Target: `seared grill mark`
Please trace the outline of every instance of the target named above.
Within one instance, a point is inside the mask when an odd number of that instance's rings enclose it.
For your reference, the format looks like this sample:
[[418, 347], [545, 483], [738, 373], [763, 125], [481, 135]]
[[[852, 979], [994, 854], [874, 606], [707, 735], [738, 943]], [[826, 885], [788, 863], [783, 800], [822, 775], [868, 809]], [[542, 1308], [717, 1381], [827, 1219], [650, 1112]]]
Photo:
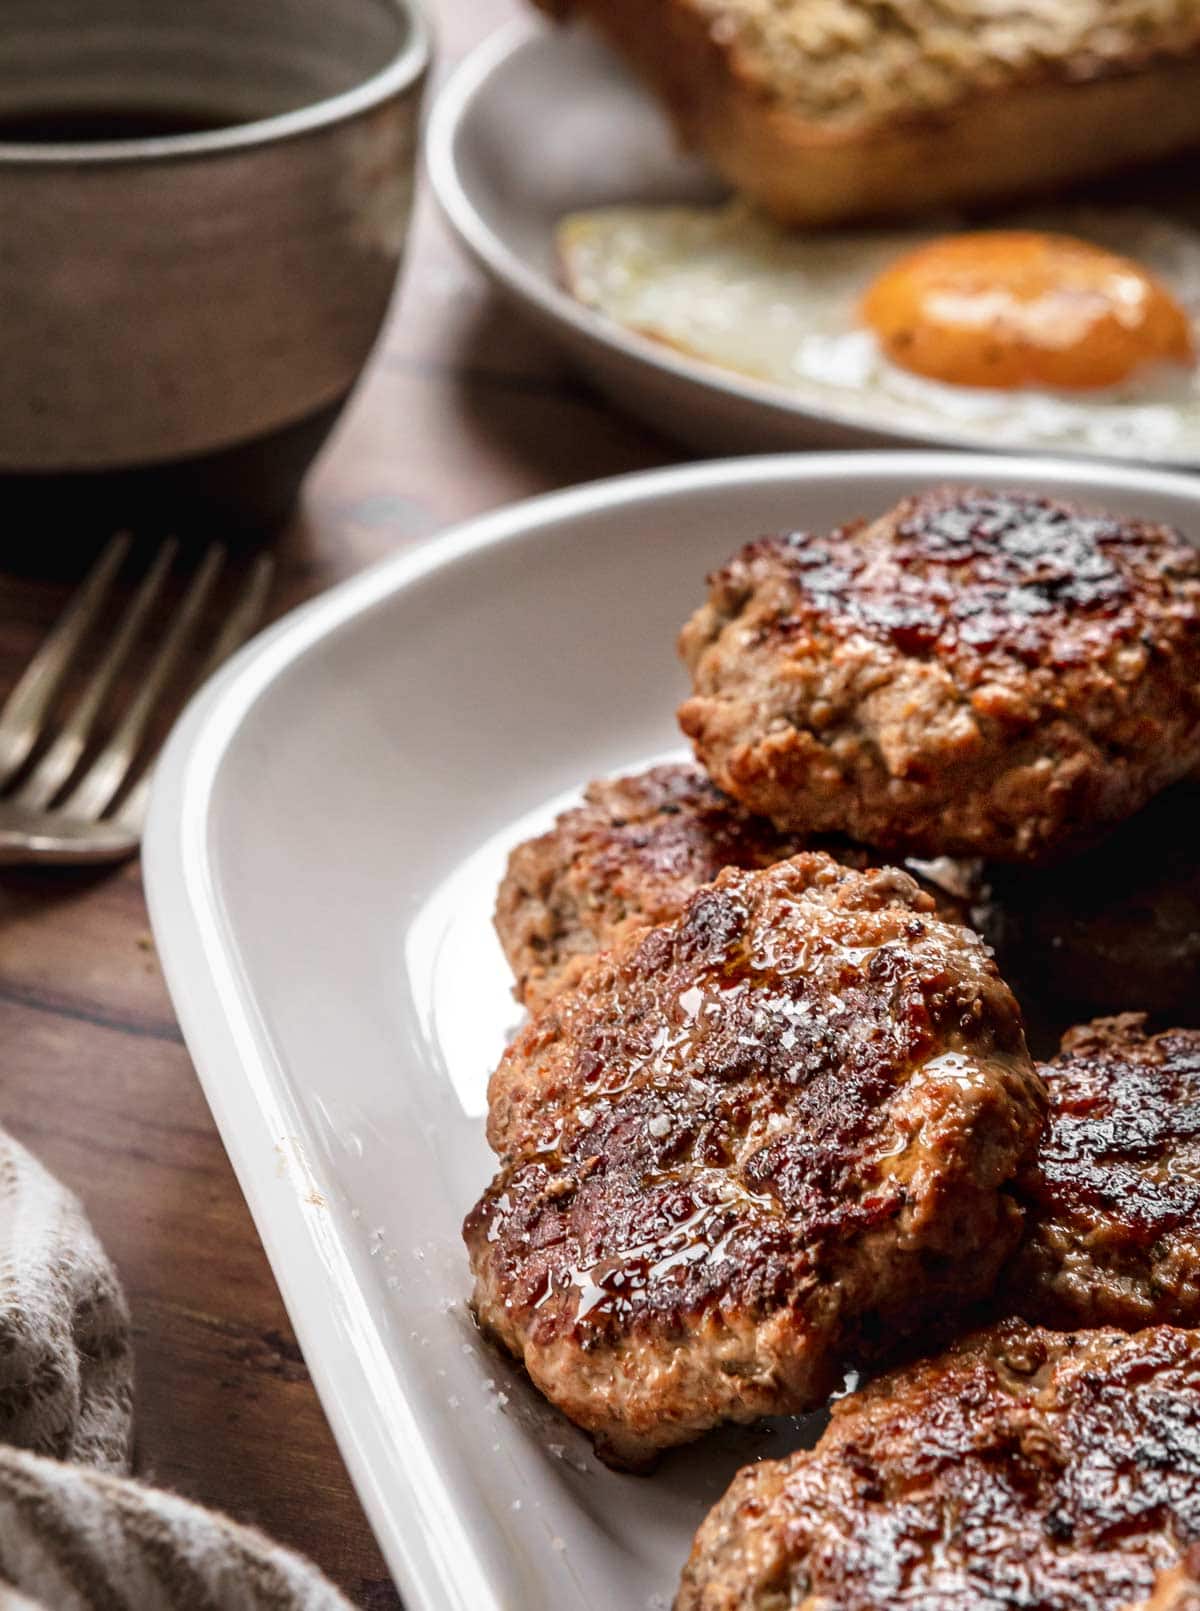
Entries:
[[818, 537], [806, 533], [752, 542], [710, 580], [709, 599], [684, 627], [679, 643], [695, 689], [679, 710], [680, 723], [716, 784], [781, 827], [836, 834], [912, 856], [982, 856], [996, 861], [1043, 862], [1093, 841], [1200, 763], [1200, 554], [1170, 527], [1096, 514], [1035, 494], [945, 488], [911, 497], [877, 520]]
[[[714, 787], [696, 766], [665, 764], [633, 776], [590, 784], [581, 805], [561, 814], [552, 830], [514, 849], [498, 896], [496, 926], [517, 980], [517, 997], [534, 1010], [564, 984], [571, 984], [588, 957], [611, 946], [638, 926], [664, 922], [677, 915], [693, 892], [713, 881], [726, 866], [755, 871], [809, 848], [825, 850], [847, 865], [865, 869], [873, 857], [861, 847], [803, 834], [778, 832], [767, 819], [754, 817]], [[965, 903], [931, 884], [943, 915], [965, 922]]]
[[1152, 1321], [1185, 1325], [1200, 1321], [1200, 1030], [1176, 1030], [1148, 1037], [1142, 1015], [1126, 1015], [1073, 1030], [1065, 1037], [1061, 1054], [1043, 1069], [1050, 1100], [1050, 1115], [1033, 1162], [1020, 1176], [1019, 1191], [1028, 1208], [1027, 1234], [1011, 1275], [1012, 1302], [1028, 1317], [1063, 1324], [1115, 1323], [1134, 1326]]
[[1028, 494], [946, 490], [902, 503], [890, 527], [886, 546], [861, 541], [861, 524], [821, 539], [803, 533], [761, 541], [746, 553], [777, 555], [797, 591], [796, 610], [779, 621], [780, 633], [794, 635], [816, 621], [835, 634], [864, 631], [909, 656], [933, 655], [966, 664], [978, 681], [1004, 659], [1059, 668], [1080, 664], [1116, 643], [1136, 641], [1142, 633], [1141, 613], [1149, 597], [1168, 605], [1179, 581], [1200, 578], [1200, 559], [1181, 538], [1149, 524], [1086, 514], [1050, 499]]
[[[1030, 1191], [1040, 1211], [1082, 1213], [1096, 1207], [1127, 1228], [1133, 1237], [1145, 1243], [1190, 1220], [1200, 1228], [1200, 1031], [1177, 1031], [1145, 1040], [1132, 1035], [1128, 1047], [1087, 1044], [1066, 1053], [1044, 1070], [1053, 1114], [1037, 1155], [1036, 1172], [1030, 1178]], [[1197, 1173], [1190, 1177], [1183, 1171], [1189, 1161]]]
[[[1016, 1235], [1016, 1218], [1002, 1188], [1035, 1138], [1041, 1102], [1012, 999], [976, 935], [938, 921], [912, 880], [897, 870], [860, 875], [821, 855], [805, 854], [754, 874], [731, 870], [693, 896], [677, 921], [629, 938], [519, 1034], [492, 1082], [489, 1138], [502, 1159], [499, 1174], [466, 1223], [482, 1319], [526, 1362], [537, 1383], [618, 1448], [629, 1419], [643, 1444], [678, 1442], [723, 1416], [807, 1405], [824, 1394], [859, 1329], [884, 1315], [900, 1331], [914, 1323], [931, 1289], [950, 1307], [983, 1292]], [[619, 1388], [660, 1408], [612, 1408], [610, 1382], [574, 1397], [575, 1354], [624, 1354], [636, 1345], [669, 1361]], [[664, 1371], [695, 1375], [676, 1396], [657, 1385]]]
[[893, 1611], [899, 1603], [926, 1611], [1133, 1611], [1200, 1532], [1200, 1336], [1164, 1327], [1129, 1336], [1108, 1330], [1066, 1336], [1009, 1322], [969, 1338], [942, 1356], [896, 1372], [836, 1405], [831, 1425], [815, 1450], [744, 1470], [699, 1530], [676, 1611], [758, 1611], [808, 1600], [844, 1611]]

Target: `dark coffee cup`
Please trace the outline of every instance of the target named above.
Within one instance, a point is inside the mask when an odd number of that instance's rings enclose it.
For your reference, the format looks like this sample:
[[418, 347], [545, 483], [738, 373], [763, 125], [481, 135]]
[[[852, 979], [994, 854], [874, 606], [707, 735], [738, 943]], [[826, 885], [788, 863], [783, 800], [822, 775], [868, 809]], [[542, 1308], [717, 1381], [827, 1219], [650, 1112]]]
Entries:
[[10, 519], [41, 533], [147, 519], [184, 527], [260, 528], [281, 520], [295, 500], [304, 472], [343, 407], [377, 338], [395, 283], [410, 211], [420, 98], [430, 52], [426, 25], [410, 0], [63, 0], [9, 0], [0, 70], [0, 481]]

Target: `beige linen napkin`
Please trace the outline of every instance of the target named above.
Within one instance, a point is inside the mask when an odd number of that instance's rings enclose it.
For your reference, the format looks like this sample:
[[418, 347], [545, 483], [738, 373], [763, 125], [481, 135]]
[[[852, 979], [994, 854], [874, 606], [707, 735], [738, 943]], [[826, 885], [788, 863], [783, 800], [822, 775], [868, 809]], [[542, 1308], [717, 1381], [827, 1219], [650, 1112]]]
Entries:
[[132, 1361], [128, 1312], [117, 1279], [78, 1202], [23, 1149], [0, 1129], [0, 1443], [116, 1471], [127, 1470], [131, 1451]]
[[[347, 1602], [313, 1567], [256, 1532], [169, 1494], [107, 1473], [6, 1449], [0, 1452], [0, 1577], [34, 1600], [39, 1611], [350, 1611]], [[5, 1599], [0, 1589], [0, 1611], [15, 1611], [26, 1602]]]
[[132, 1358], [127, 1307], [117, 1279], [78, 1202], [23, 1149], [0, 1129], [0, 1554], [0, 1611], [351, 1611], [346, 1601], [311, 1565], [249, 1528], [126, 1477], [132, 1442]]

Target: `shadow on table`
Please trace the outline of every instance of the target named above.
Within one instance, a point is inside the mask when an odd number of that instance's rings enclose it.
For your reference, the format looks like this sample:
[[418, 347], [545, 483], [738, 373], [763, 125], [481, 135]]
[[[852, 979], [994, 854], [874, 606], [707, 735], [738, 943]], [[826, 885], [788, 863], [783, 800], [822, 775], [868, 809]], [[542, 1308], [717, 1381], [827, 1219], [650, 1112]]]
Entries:
[[[627, 472], [681, 462], [693, 457], [688, 450], [617, 410], [590, 385], [552, 355], [536, 368], [513, 363], [514, 345], [508, 335], [517, 317], [499, 297], [492, 295], [466, 329], [460, 347], [449, 359], [457, 404], [472, 428], [509, 456], [519, 460], [549, 486], [560, 487]], [[527, 341], [518, 350], [527, 351]]]

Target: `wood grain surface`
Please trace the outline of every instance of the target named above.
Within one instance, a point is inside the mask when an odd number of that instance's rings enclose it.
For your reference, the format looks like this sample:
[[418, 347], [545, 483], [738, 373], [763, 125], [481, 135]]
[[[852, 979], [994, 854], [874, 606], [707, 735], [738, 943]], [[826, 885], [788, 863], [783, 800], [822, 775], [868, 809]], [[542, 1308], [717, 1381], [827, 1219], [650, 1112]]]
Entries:
[[[258, 1239], [191, 1068], [154, 954], [137, 864], [87, 876], [51, 871], [0, 874], [0, 1008], [4, 1053], [0, 1119], [82, 1197], [125, 1282], [137, 1328], [139, 1473], [255, 1524], [314, 1559], [356, 1604], [381, 1611], [399, 1603], [334, 1446]], [[453, 246], [422, 192], [404, 279], [385, 338], [362, 387], [308, 484], [302, 509], [280, 541], [275, 613], [460, 518], [542, 490], [677, 459], [680, 453], [609, 411], [491, 293]], [[0, 576], [0, 687], [8, 689], [67, 594], [64, 580]], [[438, 83], [455, 58], [519, 10], [514, 0], [440, 0]]]

